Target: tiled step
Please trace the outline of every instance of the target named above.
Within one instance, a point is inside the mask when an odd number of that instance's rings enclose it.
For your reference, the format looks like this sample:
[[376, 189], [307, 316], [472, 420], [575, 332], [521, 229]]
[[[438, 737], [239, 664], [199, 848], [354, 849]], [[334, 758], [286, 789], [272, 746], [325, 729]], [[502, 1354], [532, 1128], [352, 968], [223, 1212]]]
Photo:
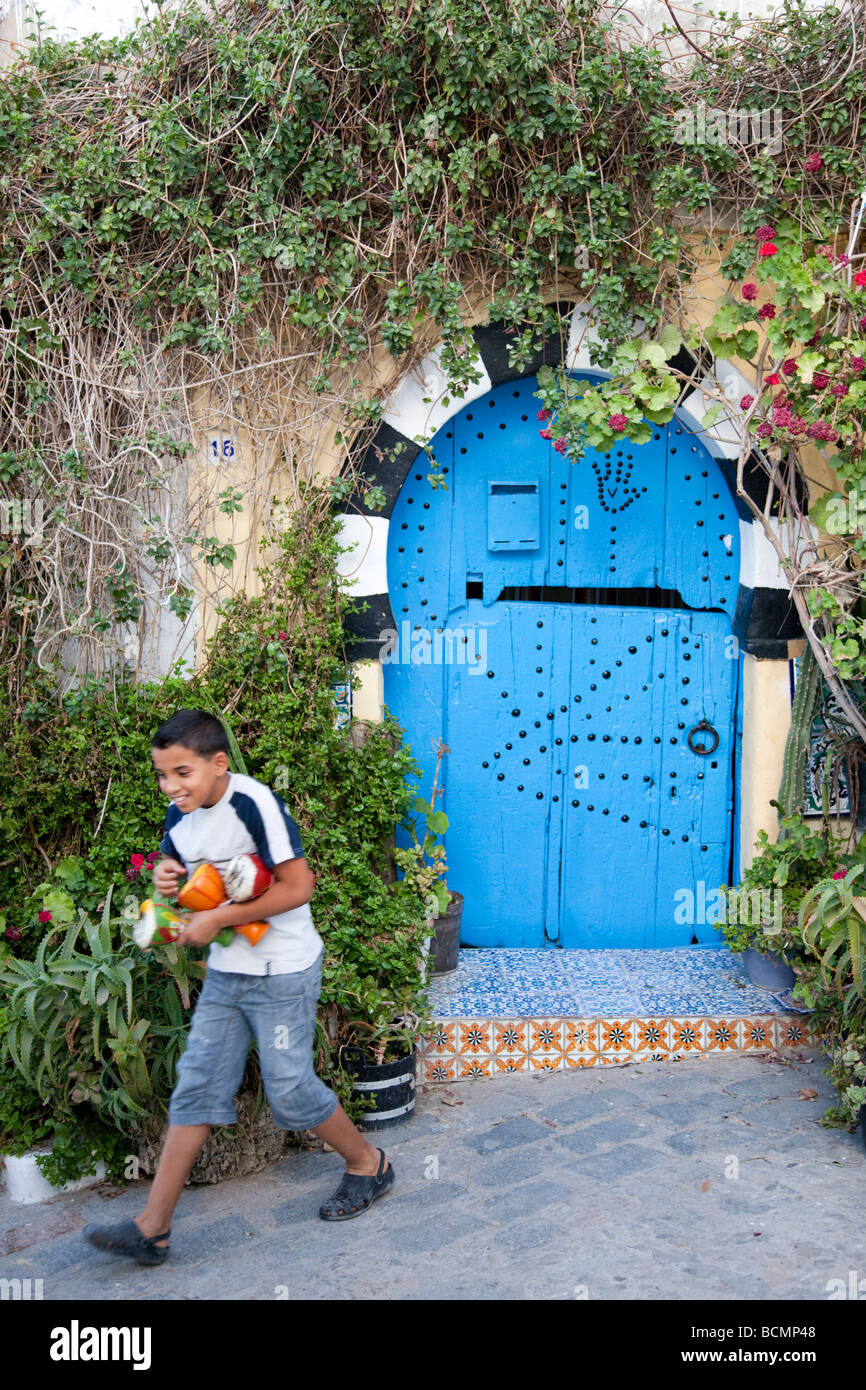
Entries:
[[419, 1077], [429, 1080], [460, 1080], [518, 1071], [555, 1070], [604, 1064], [670, 1060], [721, 1052], [764, 1052], [818, 1046], [819, 1038], [807, 1012], [794, 1012], [790, 996], [778, 997], [751, 985], [739, 957], [719, 947], [671, 950], [461, 950], [458, 971], [432, 981], [430, 995], [435, 1026], [422, 1043]]

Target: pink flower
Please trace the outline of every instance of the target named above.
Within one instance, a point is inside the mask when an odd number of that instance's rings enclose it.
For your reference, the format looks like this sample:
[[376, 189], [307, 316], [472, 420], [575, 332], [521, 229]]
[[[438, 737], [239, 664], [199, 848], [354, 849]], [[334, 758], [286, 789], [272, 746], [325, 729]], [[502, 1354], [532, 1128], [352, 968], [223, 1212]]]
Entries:
[[807, 431], [809, 438], [818, 441], [835, 441], [837, 438], [837, 432], [830, 427], [825, 420], [819, 420], [810, 425]]
[[858, 328], [861, 333], [866, 333], [866, 314], [859, 319], [858, 324]]
[[130, 864], [138, 870], [141, 870], [145, 862], [145, 856], [139, 853], [135, 853], [130, 856]]
[[847, 267], [850, 263], [850, 257], [844, 253], [840, 253], [835, 258], [838, 265], [843, 268]]
[[765, 379], [765, 386], [780, 385], [780, 376], [776, 373], [769, 373]]
[[845, 877], [847, 871], [844, 869], [838, 869], [832, 876], [834, 880], [841, 879]]
[[827, 244], [823, 244], [816, 247], [816, 254], [821, 256], [829, 260], [833, 258], [833, 251], [831, 246]]
[[18, 926], [11, 925], [6, 928], [5, 933], [6, 938], [11, 941], [17, 941], [21, 939], [23, 932]]
[[46, 924], [53, 920], [52, 913], [46, 910], [41, 910], [38, 915], [38, 920], [40, 924]]
[[782, 365], [782, 371], [785, 375], [790, 376], [794, 374], [796, 370], [796, 359], [791, 358], [784, 361]]
[[282, 641], [286, 640], [288, 635], [286, 631], [279, 630], [276, 635], [278, 640]]
[[763, 242], [772, 240], [775, 235], [775, 229], [767, 225], [764, 225], [756, 229], [754, 235], [756, 239]]
[[805, 171], [810, 172], [816, 172], [822, 168], [823, 162], [821, 155], [817, 153], [813, 153], [808, 157], [803, 166]]
[[149, 867], [156, 863], [161, 857], [161, 850], [155, 850], [148, 853], [146, 862]]
[[750, 409], [753, 404], [755, 399], [752, 395], [746, 394], [741, 399], [739, 403], [740, 407], [743, 411]]
[[759, 251], [759, 256], [763, 258], [775, 256], [778, 252], [778, 248], [772, 241], [762, 244]]
[[763, 421], [758, 426], [755, 432], [756, 436], [760, 438], [766, 438], [772, 435], [773, 429], [772, 425], [767, 421]]
[[831, 387], [831, 392], [835, 397], [842, 398], [848, 394], [848, 387], [841, 383], [837, 383]]
[[616, 413], [609, 418], [609, 426], [612, 431], [617, 432], [622, 432], [627, 428], [628, 424], [627, 417], [621, 413]]
[[760, 320], [773, 320], [776, 316], [776, 309], [775, 305], [771, 303], [767, 303], [762, 306], [758, 316]]
[[744, 284], [742, 288], [742, 296], [745, 300], [750, 302], [755, 300], [757, 296], [757, 284], [751, 283]]
[[853, 278], [855, 284], [860, 287], [866, 286], [866, 268], [856, 273]]
[[129, 883], [135, 882], [139, 878], [141, 871], [140, 869], [130, 866], [125, 871], [125, 877]]
[[565, 437], [559, 437], [554, 444], [554, 449], [561, 454], [564, 454], [569, 443]]
[[549, 440], [553, 438], [552, 431], [548, 429], [543, 430], [539, 431], [540, 437], [544, 439]]
[[858, 373], [866, 370], [866, 359], [858, 355], [856, 356], [852, 356], [850, 363], [851, 370]]
[[551, 418], [552, 412], [548, 409], [543, 409], [538, 411], [537, 417], [540, 421], [545, 422]]
[[814, 347], [819, 343], [820, 339], [820, 329], [808, 340], [806, 345], [810, 347]]
[[830, 377], [828, 373], [820, 370], [816, 370], [813, 375], [813, 384], [815, 389], [822, 390], [826, 388], [830, 381]]

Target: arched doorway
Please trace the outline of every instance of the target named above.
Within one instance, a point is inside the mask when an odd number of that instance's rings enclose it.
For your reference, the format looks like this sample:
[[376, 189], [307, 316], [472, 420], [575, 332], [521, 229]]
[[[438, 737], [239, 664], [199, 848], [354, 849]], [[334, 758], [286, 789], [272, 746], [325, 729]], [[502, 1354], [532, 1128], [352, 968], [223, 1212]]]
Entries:
[[722, 470], [698, 438], [677, 420], [639, 449], [624, 443], [605, 456], [592, 451], [576, 466], [540, 438], [534, 376], [498, 384], [443, 424], [431, 442], [448, 489], [433, 489], [416, 457], [393, 504], [387, 543], [388, 587], [396, 637], [383, 655], [385, 704], [398, 718], [429, 781], [439, 738], [449, 745], [444, 777], [449, 885], [465, 893], [463, 941], [475, 946], [662, 947], [717, 940], [711, 925], [676, 921], [677, 892], [729, 882], [734, 780], [733, 764], [738, 664], [732, 624], [739, 579], [739, 521]]

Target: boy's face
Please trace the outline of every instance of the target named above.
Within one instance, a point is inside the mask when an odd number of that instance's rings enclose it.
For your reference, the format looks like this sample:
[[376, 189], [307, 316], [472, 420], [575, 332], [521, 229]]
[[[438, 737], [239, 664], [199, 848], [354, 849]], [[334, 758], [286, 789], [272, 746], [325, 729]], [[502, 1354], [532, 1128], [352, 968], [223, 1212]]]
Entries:
[[201, 807], [214, 805], [225, 792], [229, 760], [224, 752], [218, 752], [210, 756], [203, 756], [180, 744], [175, 744], [163, 749], [152, 748], [151, 752], [160, 790], [185, 814]]

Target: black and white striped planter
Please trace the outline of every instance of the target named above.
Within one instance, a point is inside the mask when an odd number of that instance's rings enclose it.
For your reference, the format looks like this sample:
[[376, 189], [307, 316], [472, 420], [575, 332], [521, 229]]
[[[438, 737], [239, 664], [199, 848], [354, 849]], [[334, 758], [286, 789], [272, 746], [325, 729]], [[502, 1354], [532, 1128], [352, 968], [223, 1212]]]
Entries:
[[354, 1078], [352, 1099], [374, 1099], [374, 1109], [365, 1112], [358, 1125], [365, 1131], [376, 1131], [395, 1127], [408, 1121], [414, 1111], [415, 1095], [416, 1050], [393, 1061], [379, 1065], [368, 1063], [361, 1048], [345, 1047], [342, 1053], [343, 1066]]

